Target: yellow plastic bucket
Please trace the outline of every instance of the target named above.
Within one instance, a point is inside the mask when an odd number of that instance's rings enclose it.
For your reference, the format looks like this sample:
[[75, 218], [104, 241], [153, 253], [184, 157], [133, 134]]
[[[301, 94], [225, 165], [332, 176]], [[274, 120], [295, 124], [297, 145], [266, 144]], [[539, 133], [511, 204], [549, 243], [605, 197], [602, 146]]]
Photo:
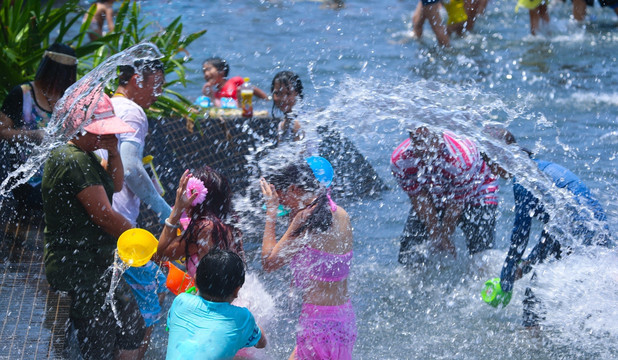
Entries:
[[117, 247], [119, 257], [128, 265], [134, 267], [140, 267], [145, 265], [155, 253], [157, 249], [158, 243], [157, 239], [148, 231], [140, 228], [134, 228], [126, 231], [118, 238]]

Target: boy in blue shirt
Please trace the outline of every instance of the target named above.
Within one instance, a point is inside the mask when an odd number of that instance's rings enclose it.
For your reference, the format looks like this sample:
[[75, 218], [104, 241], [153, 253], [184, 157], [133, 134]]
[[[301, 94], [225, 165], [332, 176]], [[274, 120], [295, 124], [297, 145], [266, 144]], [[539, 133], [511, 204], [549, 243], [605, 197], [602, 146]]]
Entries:
[[243, 261], [235, 252], [214, 249], [202, 258], [197, 268], [195, 281], [198, 291], [198, 295], [183, 293], [176, 297], [168, 313], [167, 324], [169, 331], [169, 337], [166, 359], [232, 359], [240, 348], [248, 347], [265, 348], [267, 340], [265, 336], [248, 309], [231, 305], [245, 281], [245, 273]]
[[[511, 237], [511, 244], [500, 275], [500, 291], [507, 295], [504, 305], [510, 300], [510, 294], [513, 290], [514, 282], [530, 271], [535, 264], [540, 263], [552, 258], [559, 260], [564, 253], [568, 254], [571, 249], [562, 249], [560, 242], [543, 228], [538, 241], [528, 256], [524, 258], [524, 253], [527, 247], [530, 235], [532, 220], [536, 218], [546, 225], [550, 221], [550, 216], [540, 200], [529, 190], [515, 180], [513, 188], [515, 204], [515, 219]], [[536, 163], [539, 168], [552, 182], [555, 187], [567, 190], [581, 209], [566, 207], [559, 210], [568, 212], [571, 218], [572, 235], [580, 238], [584, 245], [610, 246], [609, 228], [605, 211], [586, 185], [571, 171], [555, 163], [533, 158], [533, 153], [525, 148], [519, 147]], [[527, 327], [537, 326], [543, 315], [538, 300], [534, 295], [530, 287], [525, 289], [523, 325]], [[500, 128], [489, 128], [489, 133], [493, 136], [502, 140], [508, 145], [517, 144], [515, 138], [508, 130]], [[487, 158], [494, 172], [504, 178], [510, 178], [511, 174], [496, 163]], [[589, 228], [590, 222], [596, 222], [600, 223], [600, 228], [596, 229]], [[533, 273], [533, 278], [537, 275]]]

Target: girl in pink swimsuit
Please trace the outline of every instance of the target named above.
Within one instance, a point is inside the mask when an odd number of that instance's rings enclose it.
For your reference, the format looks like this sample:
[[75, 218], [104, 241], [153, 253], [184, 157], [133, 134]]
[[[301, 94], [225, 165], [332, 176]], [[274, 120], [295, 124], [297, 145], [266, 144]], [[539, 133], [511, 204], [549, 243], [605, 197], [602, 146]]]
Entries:
[[[232, 192], [227, 178], [212, 168], [206, 166], [196, 171], [192, 176], [187, 170], [183, 175], [177, 192], [175, 204], [172, 212], [165, 223], [165, 227], [160, 237], [157, 252], [158, 256], [164, 261], [171, 261], [186, 258], [186, 265], [188, 274], [194, 278], [197, 266], [202, 257], [213, 248], [233, 251], [244, 257], [243, 247], [239, 231], [234, 228], [228, 221], [231, 216], [231, 206]], [[196, 196], [187, 197], [185, 193], [188, 181], [192, 177], [199, 179], [207, 190], [205, 199], [193, 207], [192, 203]], [[180, 227], [179, 220], [185, 210], [190, 220], [185, 232], [179, 234], [178, 230]]]
[[[328, 191], [316, 178], [312, 169], [305, 161], [287, 166], [269, 178], [270, 184], [264, 177], [260, 181], [261, 189], [266, 200], [267, 214], [262, 250], [262, 263], [265, 271], [274, 271], [289, 263], [293, 272], [295, 285], [301, 289], [303, 294], [303, 303], [296, 340], [296, 347], [289, 359], [350, 359], [357, 334], [354, 311], [349, 298], [347, 283], [352, 257], [353, 236], [348, 213], [331, 200]], [[276, 241], [275, 228], [279, 203], [291, 209], [291, 222], [287, 230], [280, 240]]]

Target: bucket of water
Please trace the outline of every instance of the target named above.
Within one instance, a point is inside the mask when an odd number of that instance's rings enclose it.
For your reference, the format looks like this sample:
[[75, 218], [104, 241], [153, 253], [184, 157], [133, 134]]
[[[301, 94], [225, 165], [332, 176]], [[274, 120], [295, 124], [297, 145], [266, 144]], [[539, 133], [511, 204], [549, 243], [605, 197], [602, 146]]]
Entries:
[[118, 238], [117, 247], [119, 257], [128, 265], [134, 267], [140, 267], [146, 264], [156, 252], [158, 244], [157, 240], [149, 231], [138, 228], [134, 228], [126, 231]]
[[179, 268], [171, 262], [167, 262], [166, 265], [169, 269], [167, 278], [166, 283], [167, 288], [174, 294], [177, 295], [183, 292], [186, 292], [187, 290], [195, 285], [193, 278]]

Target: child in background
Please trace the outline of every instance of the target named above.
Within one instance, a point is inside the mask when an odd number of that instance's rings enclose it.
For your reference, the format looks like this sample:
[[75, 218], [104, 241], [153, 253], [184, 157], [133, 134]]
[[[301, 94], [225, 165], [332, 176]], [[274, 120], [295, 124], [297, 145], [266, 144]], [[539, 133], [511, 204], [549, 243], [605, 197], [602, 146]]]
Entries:
[[[240, 233], [231, 225], [225, 222], [231, 216], [232, 202], [232, 194], [231, 187], [226, 177], [209, 167], [205, 166], [191, 175], [188, 170], [182, 175], [177, 192], [175, 203], [171, 215], [165, 221], [165, 225], [159, 240], [157, 253], [162, 261], [171, 261], [186, 258], [186, 265], [189, 275], [195, 278], [196, 269], [202, 257], [214, 248], [233, 251], [244, 257], [244, 255]], [[184, 233], [178, 234], [180, 216], [186, 211], [190, 221]]]
[[[295, 285], [302, 290], [303, 303], [296, 338], [296, 347], [289, 359], [351, 359], [357, 334], [354, 310], [348, 294], [347, 280], [353, 255], [353, 235], [349, 217], [346, 211], [334, 203], [330, 197], [328, 187], [332, 179], [332, 168], [326, 159], [315, 157], [310, 157], [288, 165], [269, 178], [273, 186], [262, 177], [260, 184], [266, 203], [267, 211], [262, 250], [262, 264], [265, 271], [270, 272], [289, 264], [293, 272]], [[277, 242], [275, 230], [279, 202], [291, 210], [291, 222], [285, 234]], [[331, 173], [331, 178], [326, 180], [324, 174]]]
[[[573, 9], [572, 11], [573, 19], [579, 22], [581, 22], [585, 20], [587, 10], [587, 6], [594, 6], [594, 0], [573, 0]], [[609, 7], [614, 11], [617, 16], [618, 14], [618, 0], [599, 0], [599, 5], [602, 7]]]
[[[114, 14], [112, 6], [115, 0], [97, 0], [96, 3], [96, 9], [91, 22], [88, 33], [90, 40], [93, 41], [104, 35], [103, 34], [103, 25], [106, 20], [108, 27], [108, 32], [113, 32], [114, 28]], [[88, 14], [85, 14], [84, 21], [88, 18]]]
[[547, 6], [550, 0], [519, 0], [514, 11], [518, 12], [519, 8], [523, 6], [529, 10], [530, 24], [530, 31], [532, 35], [536, 35], [538, 31], [542, 21], [545, 26], [549, 23], [550, 19], [547, 10]]
[[446, 1], [446, 0], [442, 3], [447, 13], [447, 33], [451, 36], [454, 32], [459, 36], [463, 36], [464, 27], [468, 19], [464, 5], [464, 0], [454, 0]]
[[298, 75], [290, 71], [281, 71], [275, 75], [272, 81], [271, 89], [273, 102], [272, 115], [273, 118], [283, 118], [278, 125], [278, 137], [279, 141], [287, 141], [291, 140], [296, 141], [303, 138], [300, 122], [296, 119], [296, 114], [293, 113], [293, 109], [299, 99], [303, 99], [303, 85]]
[[245, 272], [243, 260], [235, 252], [213, 249], [201, 259], [196, 271], [196, 286], [198, 290], [198, 295], [182, 293], [175, 299], [169, 311], [167, 322], [169, 333], [167, 353], [166, 359], [186, 359], [199, 357], [201, 359], [231, 359], [240, 349], [248, 347], [264, 348], [267, 342], [266, 337], [261, 328], [257, 325], [253, 316], [247, 308], [234, 306], [230, 303], [236, 298], [245, 280]]
[[[467, 7], [469, 4], [463, 0], [443, 0], [441, 3], [447, 13], [447, 21], [446, 32], [449, 37], [455, 32], [458, 36], [463, 36], [464, 30], [471, 30], [473, 22], [467, 14], [468, 12]], [[412, 17], [412, 20], [415, 27], [415, 33], [419, 38], [422, 34], [422, 29], [424, 22], [427, 18], [424, 14], [423, 2], [419, 1]]]
[[[244, 82], [243, 77], [237, 76], [227, 79], [229, 72], [229, 66], [227, 62], [220, 58], [214, 57], [205, 60], [202, 67], [204, 78], [206, 82], [202, 89], [202, 94], [210, 99], [212, 103], [215, 107], [238, 107], [238, 89]], [[254, 86], [254, 95], [261, 99], [268, 99], [267, 94], [262, 90]]]

